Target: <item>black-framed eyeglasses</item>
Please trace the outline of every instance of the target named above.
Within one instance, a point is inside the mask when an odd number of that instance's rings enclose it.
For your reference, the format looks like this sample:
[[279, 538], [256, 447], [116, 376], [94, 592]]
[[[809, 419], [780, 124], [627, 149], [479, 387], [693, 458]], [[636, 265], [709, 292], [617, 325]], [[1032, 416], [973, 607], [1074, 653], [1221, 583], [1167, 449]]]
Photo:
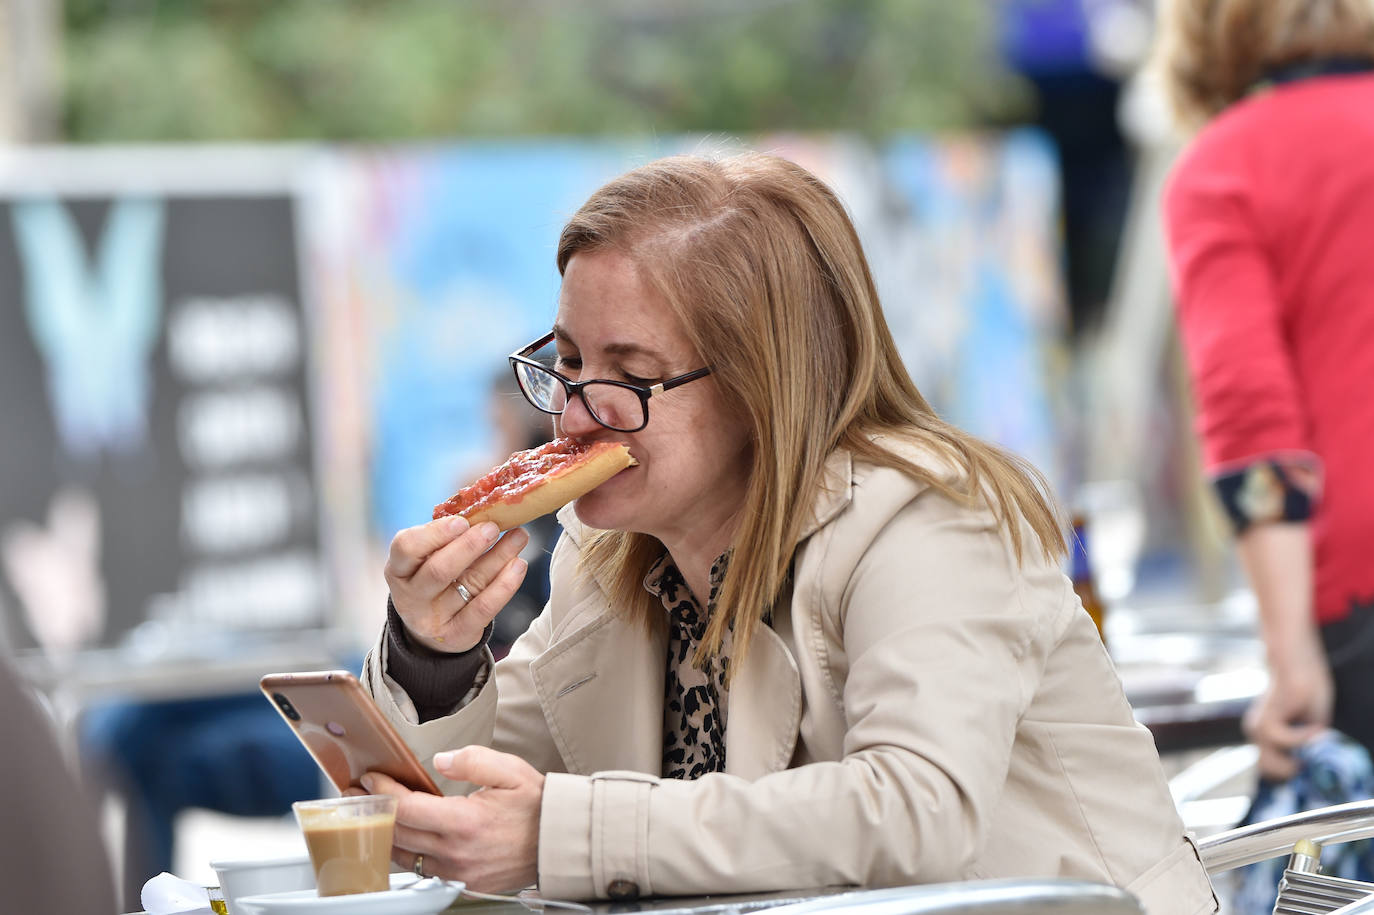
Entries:
[[551, 332], [508, 356], [520, 388], [526, 399], [538, 410], [553, 415], [561, 415], [572, 396], [580, 397], [592, 418], [601, 425], [615, 431], [629, 433], [643, 429], [648, 424], [648, 401], [652, 397], [711, 374], [712, 369], [708, 366], [647, 386], [641, 386], [619, 381], [600, 379], [574, 381], [557, 372], [552, 367], [530, 357], [554, 340], [555, 334]]

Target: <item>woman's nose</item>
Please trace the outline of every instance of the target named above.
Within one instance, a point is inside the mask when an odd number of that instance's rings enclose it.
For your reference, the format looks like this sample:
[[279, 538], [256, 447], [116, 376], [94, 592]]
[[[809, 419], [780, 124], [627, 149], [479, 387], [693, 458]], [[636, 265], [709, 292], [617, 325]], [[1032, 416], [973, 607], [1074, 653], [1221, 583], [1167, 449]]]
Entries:
[[592, 416], [581, 396], [574, 396], [568, 402], [558, 419], [559, 433], [564, 436], [576, 437], [582, 435], [591, 434], [599, 429], [600, 425]]

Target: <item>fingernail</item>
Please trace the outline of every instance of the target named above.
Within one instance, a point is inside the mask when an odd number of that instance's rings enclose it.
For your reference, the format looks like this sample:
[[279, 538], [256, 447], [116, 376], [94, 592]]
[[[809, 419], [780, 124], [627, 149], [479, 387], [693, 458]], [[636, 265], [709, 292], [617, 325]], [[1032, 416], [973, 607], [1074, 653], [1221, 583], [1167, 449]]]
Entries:
[[369, 773], [361, 776], [360, 781], [362, 785], [369, 793], [373, 793], [375, 780], [374, 776]]
[[496, 523], [488, 521], [478, 525], [478, 532], [483, 539], [489, 542], [495, 540], [499, 534], [499, 529]]
[[512, 562], [512, 566], [515, 572], [522, 574], [527, 570], [528, 565], [526, 561], [519, 557], [516, 557]]
[[453, 534], [460, 534], [468, 529], [470, 525], [467, 519], [461, 515], [452, 517], [446, 529]]
[[450, 766], [455, 755], [454, 751], [445, 751], [434, 754], [433, 761], [436, 768], [446, 768]]

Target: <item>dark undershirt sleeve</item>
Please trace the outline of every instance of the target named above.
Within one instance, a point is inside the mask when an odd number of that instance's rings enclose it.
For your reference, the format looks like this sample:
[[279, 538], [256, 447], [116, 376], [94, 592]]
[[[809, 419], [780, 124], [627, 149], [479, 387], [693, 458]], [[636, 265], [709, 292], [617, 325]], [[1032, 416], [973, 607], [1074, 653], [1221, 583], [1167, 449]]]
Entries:
[[388, 598], [385, 639], [387, 646], [387, 660], [386, 673], [410, 696], [421, 723], [449, 715], [470, 690], [484, 661], [483, 649], [491, 634], [492, 626], [487, 625], [478, 644], [463, 653], [448, 653], [435, 651], [411, 639], [389, 596]]

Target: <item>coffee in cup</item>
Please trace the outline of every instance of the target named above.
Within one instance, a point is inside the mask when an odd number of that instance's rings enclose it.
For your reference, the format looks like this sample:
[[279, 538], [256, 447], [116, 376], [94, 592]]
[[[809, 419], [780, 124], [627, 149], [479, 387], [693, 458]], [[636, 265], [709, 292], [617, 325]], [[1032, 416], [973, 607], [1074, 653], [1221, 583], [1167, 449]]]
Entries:
[[389, 889], [389, 870], [395, 818], [396, 798], [384, 794], [296, 802], [292, 807], [302, 830], [315, 873], [318, 895], [322, 897], [385, 891]]

